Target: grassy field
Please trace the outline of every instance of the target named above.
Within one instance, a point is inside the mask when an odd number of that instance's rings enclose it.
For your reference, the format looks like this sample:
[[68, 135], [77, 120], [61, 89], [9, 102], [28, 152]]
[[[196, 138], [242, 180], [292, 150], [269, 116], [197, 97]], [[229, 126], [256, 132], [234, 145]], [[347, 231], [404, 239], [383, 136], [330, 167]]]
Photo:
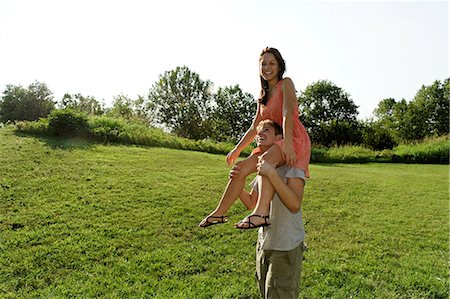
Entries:
[[[78, 140], [66, 141], [15, 136], [11, 130], [0, 129], [0, 298], [32, 297], [183, 298], [259, 298], [254, 278], [254, 248], [257, 231], [238, 231], [230, 224], [201, 229], [195, 226], [216, 204], [226, 182], [227, 169], [224, 156], [161, 148], [91, 145]], [[311, 166], [312, 177], [307, 184], [303, 206], [308, 247], [303, 266], [301, 298], [448, 298], [449, 213], [448, 165], [372, 164], [320, 164]], [[241, 204], [236, 204], [229, 213], [232, 223], [248, 214]]]

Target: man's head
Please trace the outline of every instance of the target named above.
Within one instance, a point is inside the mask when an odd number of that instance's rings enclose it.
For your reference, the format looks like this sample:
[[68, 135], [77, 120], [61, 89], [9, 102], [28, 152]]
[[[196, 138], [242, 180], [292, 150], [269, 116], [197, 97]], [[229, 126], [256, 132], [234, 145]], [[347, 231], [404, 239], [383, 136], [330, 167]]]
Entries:
[[261, 148], [262, 150], [266, 150], [271, 147], [274, 143], [274, 141], [278, 140], [282, 138], [282, 129], [279, 125], [272, 121], [268, 119], [267, 120], [261, 121], [258, 125], [256, 129], [257, 131], [256, 140], [257, 146]]

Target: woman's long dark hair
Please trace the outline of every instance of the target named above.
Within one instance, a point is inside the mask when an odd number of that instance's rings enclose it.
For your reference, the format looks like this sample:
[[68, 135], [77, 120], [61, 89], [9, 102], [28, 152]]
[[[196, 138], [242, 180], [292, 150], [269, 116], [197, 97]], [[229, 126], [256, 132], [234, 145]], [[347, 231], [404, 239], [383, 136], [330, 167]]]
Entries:
[[[284, 60], [278, 50], [274, 48], [266, 47], [267, 48], [263, 49], [260, 55], [260, 59], [265, 53], [270, 53], [274, 55], [279, 65], [280, 69], [279, 73], [278, 74], [278, 79], [281, 80], [286, 69], [286, 65]], [[268, 81], [266, 81], [260, 74], [261, 87], [260, 96], [258, 100], [258, 102], [263, 104], [266, 105], [268, 100], [269, 88]]]

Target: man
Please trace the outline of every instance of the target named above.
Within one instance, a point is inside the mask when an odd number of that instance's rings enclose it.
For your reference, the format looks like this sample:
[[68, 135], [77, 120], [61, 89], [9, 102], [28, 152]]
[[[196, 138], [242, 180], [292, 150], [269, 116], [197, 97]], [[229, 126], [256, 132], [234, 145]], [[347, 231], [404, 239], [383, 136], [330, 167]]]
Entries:
[[[301, 205], [305, 181], [305, 174], [303, 170], [286, 166], [276, 167], [266, 161], [260, 161], [257, 166], [258, 175], [252, 183], [253, 187], [251, 192], [242, 191], [240, 198], [248, 209], [252, 209], [257, 199], [257, 194], [261, 180], [261, 176], [266, 176], [270, 181], [276, 192], [271, 202], [270, 213], [270, 225], [259, 228], [256, 250], [256, 276], [261, 294], [263, 298], [298, 298], [300, 287], [299, 283], [304, 250], [306, 249], [304, 241], [305, 233], [302, 218]], [[258, 146], [266, 147], [280, 136], [274, 130], [266, 130], [265, 136], [259, 137]], [[230, 176], [239, 175], [239, 167], [235, 166], [230, 172]]]

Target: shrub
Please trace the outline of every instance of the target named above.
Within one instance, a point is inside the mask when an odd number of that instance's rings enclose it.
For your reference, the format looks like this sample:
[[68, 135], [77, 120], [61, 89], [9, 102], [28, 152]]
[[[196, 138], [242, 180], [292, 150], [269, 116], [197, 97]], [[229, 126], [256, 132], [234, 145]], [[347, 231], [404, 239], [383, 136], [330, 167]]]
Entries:
[[49, 120], [46, 118], [42, 118], [37, 121], [17, 121], [14, 125], [15, 128], [19, 131], [34, 135], [45, 136], [51, 135], [49, 131]]
[[121, 141], [119, 137], [120, 133], [123, 129], [125, 125], [125, 121], [123, 119], [119, 118], [104, 116], [98, 117], [91, 117], [89, 120], [90, 134], [92, 139], [96, 141], [103, 142], [109, 142], [118, 143]]
[[66, 109], [62, 110], [56, 110], [52, 111], [49, 117], [49, 130], [52, 135], [62, 137], [87, 137], [89, 132], [88, 120], [86, 115], [79, 113], [75, 112], [70, 109]]
[[415, 163], [434, 163], [445, 164], [449, 163], [449, 156], [450, 144], [447, 136], [441, 136], [443, 137], [431, 138], [427, 138], [421, 142], [408, 144], [404, 144], [400, 145], [394, 149], [394, 153], [392, 157], [392, 162]]
[[370, 124], [364, 127], [362, 131], [362, 140], [363, 144], [369, 147], [374, 150], [378, 150], [393, 149], [397, 144], [393, 138], [390, 134], [388, 130], [375, 123], [374, 124]]
[[339, 147], [332, 147], [328, 150], [326, 155], [328, 162], [347, 163], [362, 163], [375, 161], [376, 156], [375, 152], [369, 149], [363, 147], [357, 146], [341, 146]]

